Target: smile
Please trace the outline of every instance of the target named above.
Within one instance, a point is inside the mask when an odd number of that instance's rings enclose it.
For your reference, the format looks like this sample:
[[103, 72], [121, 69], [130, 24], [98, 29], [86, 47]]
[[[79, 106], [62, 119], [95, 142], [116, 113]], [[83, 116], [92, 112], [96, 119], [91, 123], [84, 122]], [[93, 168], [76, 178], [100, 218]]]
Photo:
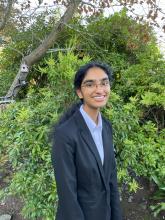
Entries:
[[94, 96], [93, 98], [98, 101], [102, 101], [105, 100], [105, 96], [101, 95], [103, 96]]

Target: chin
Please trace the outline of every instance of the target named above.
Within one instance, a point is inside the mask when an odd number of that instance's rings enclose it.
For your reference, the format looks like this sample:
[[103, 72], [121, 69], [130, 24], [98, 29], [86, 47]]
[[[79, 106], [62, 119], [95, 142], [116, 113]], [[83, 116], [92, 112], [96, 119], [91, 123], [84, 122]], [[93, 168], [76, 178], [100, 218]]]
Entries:
[[95, 103], [97, 104], [93, 105], [93, 107], [98, 108], [104, 107], [106, 104], [107, 103]]

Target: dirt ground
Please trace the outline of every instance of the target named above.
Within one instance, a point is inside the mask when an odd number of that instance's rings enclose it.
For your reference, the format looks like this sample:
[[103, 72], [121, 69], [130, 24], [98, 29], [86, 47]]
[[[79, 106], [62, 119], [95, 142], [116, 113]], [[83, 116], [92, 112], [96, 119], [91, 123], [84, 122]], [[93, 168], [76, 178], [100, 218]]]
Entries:
[[161, 212], [158, 217], [154, 217], [153, 213], [150, 208], [150, 206], [156, 204], [155, 201], [152, 200], [152, 196], [154, 193], [156, 189], [156, 186], [153, 184], [149, 183], [149, 181], [143, 178], [139, 178], [140, 189], [135, 193], [130, 194], [127, 190], [123, 191], [122, 196], [122, 207], [124, 215], [124, 220], [161, 220], [165, 219], [165, 212]]
[[[123, 212], [124, 219], [122, 220], [161, 220], [165, 219], [165, 213], [161, 213], [158, 217], [154, 217], [149, 207], [153, 202], [151, 199], [152, 194], [155, 189], [155, 186], [150, 184], [146, 179], [139, 178], [140, 189], [138, 190], [136, 194], [130, 194], [125, 187], [121, 195], [122, 199], [121, 203]], [[0, 200], [0, 215], [5, 214], [9, 214], [12, 216], [12, 220], [27, 220], [22, 217], [20, 213], [23, 205], [23, 203], [20, 198], [16, 198], [16, 197], [11, 196], [7, 198], [4, 201]], [[10, 164], [6, 163], [0, 169], [0, 189], [5, 189], [10, 182], [11, 174], [11, 169]], [[38, 220], [40, 219], [35, 219]]]

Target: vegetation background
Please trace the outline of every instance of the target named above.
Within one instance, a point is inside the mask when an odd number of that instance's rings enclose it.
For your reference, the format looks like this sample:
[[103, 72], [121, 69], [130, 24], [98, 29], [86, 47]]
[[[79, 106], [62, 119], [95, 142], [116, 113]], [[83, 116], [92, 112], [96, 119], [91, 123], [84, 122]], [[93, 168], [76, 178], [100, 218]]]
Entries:
[[[121, 11], [106, 18], [102, 13], [88, 17], [83, 25], [82, 18], [78, 13], [59, 35], [57, 41], [40, 62], [34, 65], [27, 79], [28, 83], [19, 93], [14, 103], [8, 105], [6, 109], [0, 115], [0, 162], [3, 166], [8, 161], [13, 169], [8, 186], [0, 191], [1, 198], [8, 195], [16, 195], [22, 198], [24, 204], [22, 213], [25, 218], [50, 220], [54, 219], [54, 214], [58, 200], [51, 161], [51, 146], [49, 135], [53, 125], [70, 104], [77, 100], [73, 90], [73, 78], [76, 71], [80, 66], [91, 60], [97, 60], [109, 64], [113, 70], [113, 81], [111, 95], [107, 107], [102, 110], [104, 115], [113, 122], [114, 138], [118, 170], [118, 177], [121, 192], [127, 191], [135, 193], [140, 188], [139, 177], [145, 178], [156, 185], [156, 191], [153, 197], [156, 201], [150, 208], [155, 216], [161, 215], [165, 209], [165, 89], [165, 61], [157, 45], [156, 38], [151, 27], [145, 22], [140, 23], [127, 15], [127, 9]], [[38, 41], [49, 33], [59, 15], [57, 11], [54, 17], [54, 11], [47, 11], [36, 16], [32, 24], [21, 29], [13, 25], [12, 28], [6, 29], [3, 34], [9, 37], [9, 43], [3, 47], [0, 56], [0, 96], [5, 96], [18, 68], [22, 52], [25, 56], [38, 45]]]

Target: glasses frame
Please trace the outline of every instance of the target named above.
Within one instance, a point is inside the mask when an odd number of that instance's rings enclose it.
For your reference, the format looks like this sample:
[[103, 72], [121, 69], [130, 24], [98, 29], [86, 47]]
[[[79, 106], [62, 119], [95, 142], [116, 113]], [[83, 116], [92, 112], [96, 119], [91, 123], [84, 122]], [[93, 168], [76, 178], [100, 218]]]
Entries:
[[87, 89], [94, 89], [98, 88], [98, 86], [101, 88], [105, 88], [106, 89], [110, 87], [110, 82], [108, 78], [105, 78], [99, 81], [101, 82], [99, 83], [98, 84], [96, 80], [86, 80], [86, 81], [82, 83], [81, 87], [83, 87]]

